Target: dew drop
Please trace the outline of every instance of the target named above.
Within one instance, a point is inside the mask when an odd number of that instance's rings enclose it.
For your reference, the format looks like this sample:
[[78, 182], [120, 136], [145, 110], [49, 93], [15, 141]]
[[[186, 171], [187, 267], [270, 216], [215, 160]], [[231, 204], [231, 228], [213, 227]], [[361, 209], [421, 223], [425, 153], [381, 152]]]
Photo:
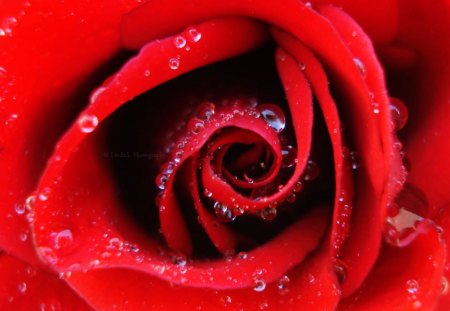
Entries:
[[201, 37], [202, 39], [202, 34], [196, 29], [194, 28], [192, 28], [188, 30], [188, 34], [191, 41], [196, 42], [200, 41]]
[[225, 205], [220, 203], [221, 202], [216, 202], [214, 205], [214, 210], [217, 218], [222, 222], [230, 222], [234, 221], [236, 217], [229, 208]]
[[23, 232], [24, 233], [20, 233], [19, 238], [22, 242], [25, 242], [28, 238], [28, 237], [27, 233]]
[[199, 134], [205, 127], [204, 121], [200, 119], [196, 118], [194, 118], [190, 120], [187, 125], [187, 129], [192, 133], [195, 134]]
[[239, 252], [237, 255], [239, 259], [244, 260], [248, 258], [248, 254], [245, 252]]
[[333, 267], [335, 273], [340, 284], [344, 283], [346, 279], [347, 275], [347, 265], [342, 261], [338, 259], [335, 259]]
[[20, 215], [24, 214], [26, 209], [26, 206], [22, 204], [16, 204], [14, 208], [17, 214]]
[[413, 242], [416, 237], [418, 233], [417, 228], [424, 220], [424, 218], [401, 207], [398, 214], [394, 216], [386, 218], [385, 232], [384, 236], [386, 241], [390, 244], [395, 246], [402, 247], [406, 246]]
[[399, 130], [403, 128], [405, 125], [408, 119], [408, 111], [405, 105], [401, 100], [397, 98], [391, 97], [390, 99], [390, 103], [389, 108], [395, 130]]
[[39, 304], [39, 311], [58, 311], [63, 309], [63, 308], [59, 302], [53, 301], [49, 301], [47, 302], [43, 302]]
[[266, 221], [270, 221], [276, 218], [277, 213], [277, 209], [272, 207], [267, 207], [260, 212], [260, 216], [262, 220]]
[[409, 294], [414, 295], [416, 295], [418, 293], [419, 289], [419, 284], [417, 280], [413, 279], [410, 279], [406, 281], [406, 288]]
[[259, 303], [259, 309], [261, 310], [265, 310], [269, 307], [269, 303], [267, 301], [263, 301]]
[[91, 93], [89, 100], [91, 104], [96, 103], [98, 99], [101, 94], [106, 90], [106, 87], [102, 86], [101, 86], [97, 88]]
[[253, 287], [254, 291], [259, 292], [260, 292], [264, 291], [266, 287], [266, 283], [263, 279], [259, 278], [255, 278], [254, 281], [254, 285]]
[[169, 179], [169, 175], [165, 174], [166, 173], [162, 173], [157, 176], [155, 181], [156, 185], [160, 190], [164, 190], [166, 186], [166, 184]]
[[366, 75], [366, 69], [364, 63], [358, 58], [353, 58], [353, 61], [356, 66], [363, 77], [367, 76]]
[[39, 193], [38, 197], [40, 201], [47, 201], [51, 192], [50, 188], [46, 187]]
[[278, 281], [277, 284], [277, 288], [278, 288], [280, 292], [286, 292], [288, 290], [289, 282], [290, 284], [290, 279], [287, 275], [283, 275]]
[[151, 71], [148, 69], [147, 68], [144, 72], [144, 76], [147, 77], [149, 77], [151, 75]]
[[54, 248], [57, 250], [63, 249], [67, 249], [71, 247], [73, 243], [73, 234], [71, 230], [69, 229], [65, 229], [53, 234], [53, 238]]
[[185, 47], [187, 42], [185, 38], [182, 36], [176, 36], [173, 41], [176, 48], [181, 49]]
[[287, 168], [291, 167], [297, 164], [298, 161], [297, 156], [297, 149], [294, 147], [290, 145], [285, 145], [281, 151], [282, 157], [282, 167]]
[[372, 110], [374, 114], [379, 114], [380, 112], [380, 104], [376, 102], [372, 102]]
[[123, 248], [124, 242], [120, 239], [116, 237], [112, 237], [108, 242], [108, 245], [105, 247], [109, 250], [122, 250]]
[[177, 58], [170, 58], [168, 64], [170, 69], [175, 70], [177, 70], [179, 68], [180, 64], [180, 60]]
[[37, 249], [41, 256], [49, 263], [53, 265], [57, 264], [59, 260], [55, 253], [53, 249], [49, 247], [38, 247], [38, 249]]
[[20, 282], [18, 286], [18, 289], [21, 294], [24, 294], [27, 290], [27, 284], [24, 282]]
[[441, 295], [447, 295], [449, 291], [450, 287], [448, 279], [446, 277], [442, 277], [442, 284], [441, 291]]
[[312, 160], [308, 160], [304, 173], [303, 178], [306, 181], [312, 181], [316, 179], [318, 177], [319, 173], [319, 169], [316, 163]]
[[262, 120], [263, 118], [267, 123], [268, 125], [274, 129], [276, 133], [280, 133], [285, 128], [286, 122], [284, 113], [281, 108], [276, 105], [272, 104], [263, 104], [258, 107]]
[[94, 115], [88, 114], [84, 114], [78, 118], [78, 125], [82, 133], [89, 133], [93, 132], [98, 125], [99, 122], [97, 117]]
[[204, 191], [204, 196], [210, 198], [211, 198], [213, 194], [212, 193], [212, 192], [205, 188]]
[[297, 181], [294, 185], [293, 188], [293, 192], [297, 193], [301, 191], [303, 189], [303, 185], [301, 181]]
[[174, 163], [170, 161], [161, 166], [161, 171], [163, 174], [170, 175], [172, 172], [173, 174], [174, 167]]
[[185, 256], [181, 254], [176, 255], [172, 256], [172, 260], [173, 264], [179, 267], [185, 267], [187, 263], [187, 260]]
[[352, 169], [355, 170], [359, 169], [361, 165], [361, 160], [359, 154], [355, 151], [351, 151], [353, 152], [349, 152], [349, 158], [350, 164]]
[[423, 215], [427, 215], [429, 205], [426, 197], [421, 190], [410, 184], [406, 184], [401, 192], [397, 196], [396, 200], [388, 210], [388, 214], [386, 220], [384, 234], [386, 242], [394, 246], [401, 247], [409, 245], [416, 237], [419, 233], [419, 228], [423, 228], [423, 225], [427, 223]]
[[214, 103], [210, 102], [204, 102], [206, 103], [202, 103], [197, 110], [197, 116], [201, 119], [205, 121], [209, 120], [215, 113], [215, 107]]
[[295, 202], [297, 198], [296, 199], [296, 195], [295, 193], [291, 193], [287, 196], [286, 201], [289, 203], [293, 203]]
[[244, 210], [244, 209], [240, 207], [237, 207], [233, 208], [233, 213], [235, 216], [239, 216], [243, 215], [245, 211]]

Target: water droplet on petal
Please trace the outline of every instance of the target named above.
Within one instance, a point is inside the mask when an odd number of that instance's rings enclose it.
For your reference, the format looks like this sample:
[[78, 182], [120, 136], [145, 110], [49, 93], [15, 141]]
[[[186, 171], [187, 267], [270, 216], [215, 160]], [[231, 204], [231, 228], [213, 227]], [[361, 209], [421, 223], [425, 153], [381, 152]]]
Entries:
[[97, 117], [94, 115], [88, 114], [84, 114], [78, 118], [78, 125], [82, 133], [89, 133], [93, 132], [98, 125], [99, 121]]
[[276, 218], [277, 212], [276, 208], [268, 207], [264, 209], [260, 212], [260, 217], [265, 221], [270, 221]]
[[57, 250], [64, 249], [66, 250], [71, 248], [73, 244], [73, 234], [71, 230], [69, 229], [65, 229], [53, 234], [55, 235], [53, 235], [54, 248]]
[[316, 163], [312, 160], [308, 160], [306, 167], [304, 171], [303, 179], [306, 181], [310, 181], [314, 180], [318, 177], [319, 173], [319, 169]]
[[24, 233], [20, 233], [19, 238], [22, 242], [26, 241], [28, 238], [28, 237], [27, 233], [23, 232]]
[[25, 205], [21, 204], [16, 204], [15, 206], [15, 210], [18, 215], [21, 215], [25, 213], [26, 207]]
[[24, 294], [27, 290], [27, 284], [24, 282], [20, 282], [18, 286], [18, 289], [21, 294]]
[[353, 61], [356, 66], [363, 77], [367, 76], [366, 75], [366, 69], [364, 63], [358, 58], [353, 58]]
[[416, 237], [418, 233], [417, 230], [419, 223], [423, 222], [424, 218], [405, 209], [401, 208], [398, 213], [398, 214], [392, 217], [387, 217], [386, 219], [385, 234], [384, 234], [386, 242], [390, 244], [395, 246], [402, 247], [406, 246], [413, 242]]
[[163, 173], [162, 173], [157, 176], [155, 181], [156, 185], [160, 190], [164, 190], [167, 182], [169, 180], [169, 176], [167, 174]]
[[303, 185], [301, 181], [297, 181], [294, 185], [293, 188], [293, 192], [297, 193], [301, 191], [303, 189]]
[[418, 293], [419, 289], [419, 284], [417, 280], [413, 279], [410, 279], [406, 281], [406, 288], [409, 294], [414, 295], [416, 295]]
[[245, 252], [239, 252], [237, 255], [239, 259], [244, 260], [248, 258], [248, 254]]
[[391, 97], [390, 99], [390, 103], [389, 107], [395, 130], [399, 130], [403, 128], [405, 125], [408, 119], [408, 111], [405, 105], [401, 100], [397, 98]]
[[180, 60], [177, 58], [170, 58], [168, 64], [170, 69], [175, 70], [177, 70], [179, 68], [180, 64]]
[[116, 237], [112, 237], [108, 242], [108, 244], [106, 247], [107, 249], [112, 251], [113, 250], [119, 250], [119, 251], [123, 249], [124, 243], [122, 240]]
[[59, 260], [55, 253], [53, 249], [49, 247], [38, 247], [37, 249], [40, 254], [48, 263], [53, 265], [57, 264]]
[[147, 77], [149, 77], [151, 75], [151, 71], [148, 69], [147, 68], [144, 72], [144, 76]]
[[49, 197], [51, 192], [50, 188], [46, 187], [39, 193], [38, 197], [40, 201], [47, 201]]
[[406, 184], [401, 192], [397, 196], [396, 200], [389, 208], [387, 212], [384, 234], [386, 242], [394, 246], [403, 247], [408, 245], [415, 240], [421, 229], [427, 222], [424, 216], [427, 215], [429, 206], [428, 201], [426, 197], [421, 190], [410, 184]]
[[235, 220], [236, 216], [226, 205], [219, 203], [221, 202], [216, 202], [214, 205], [214, 210], [217, 218], [222, 222], [230, 222]]
[[101, 94], [106, 90], [106, 87], [102, 86], [100, 86], [94, 90], [90, 96], [89, 100], [91, 104], [95, 103], [98, 99]]
[[212, 193], [212, 192], [205, 188], [204, 191], [205, 198], [206, 197], [211, 198], [213, 194]]
[[196, 118], [194, 118], [190, 120], [187, 125], [187, 129], [192, 133], [195, 134], [199, 134], [205, 127], [204, 121], [200, 119]]
[[344, 283], [346, 279], [347, 275], [347, 265], [342, 261], [338, 259], [335, 259], [333, 267], [335, 273], [340, 284]]
[[202, 34], [196, 29], [194, 28], [192, 28], [188, 30], [189, 38], [192, 40], [190, 41], [196, 42], [200, 41], [201, 37], [202, 39]]
[[274, 129], [276, 133], [280, 133], [285, 128], [286, 122], [284, 113], [281, 108], [276, 105], [272, 104], [263, 104], [258, 107], [262, 120], [263, 118], [267, 123], [268, 125]]
[[442, 277], [442, 284], [441, 291], [441, 295], [447, 295], [449, 291], [450, 286], [449, 283], [448, 279], [446, 277]]
[[161, 166], [161, 171], [163, 174], [170, 175], [172, 172], [173, 174], [174, 167], [174, 163], [170, 161]]
[[185, 267], [187, 263], [187, 259], [186, 256], [182, 255], [183, 254], [180, 254], [172, 256], [172, 260], [173, 264], [179, 267]]
[[176, 48], [181, 49], [185, 47], [187, 42], [185, 38], [182, 36], [176, 36], [173, 41]]
[[277, 284], [277, 288], [278, 288], [280, 292], [285, 293], [288, 289], [288, 288], [290, 281], [289, 277], [287, 275], [283, 275], [278, 281]]
[[297, 155], [297, 149], [294, 147], [290, 145], [286, 145], [285, 147], [284, 145], [281, 151], [282, 157], [282, 167], [288, 168], [294, 166], [298, 162]]
[[215, 113], [215, 107], [214, 103], [210, 102], [206, 102], [202, 104], [201, 104], [197, 110], [197, 116], [201, 119], [206, 121], [210, 119]]
[[379, 114], [380, 112], [380, 104], [376, 102], [372, 102], [372, 106], [373, 110], [372, 110], [374, 114]]
[[255, 278], [254, 281], [254, 285], [253, 287], [254, 291], [259, 292], [260, 292], [264, 291], [266, 287], [266, 283], [263, 279], [259, 278]]
[[287, 196], [286, 201], [289, 203], [294, 203], [296, 200], [296, 195], [295, 193], [291, 193]]

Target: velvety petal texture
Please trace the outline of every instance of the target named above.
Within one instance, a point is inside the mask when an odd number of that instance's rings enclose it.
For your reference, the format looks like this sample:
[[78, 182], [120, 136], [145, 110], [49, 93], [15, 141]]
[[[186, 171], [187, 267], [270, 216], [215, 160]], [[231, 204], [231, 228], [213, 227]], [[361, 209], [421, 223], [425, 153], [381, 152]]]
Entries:
[[176, 310], [444, 310], [449, 302], [449, 273], [446, 250], [449, 240], [450, 171], [446, 163], [450, 150], [447, 140], [449, 107], [450, 5], [448, 1], [375, 1], [223, 0], [18, 1], [0, 3], [0, 252], [0, 309], [5, 310]]

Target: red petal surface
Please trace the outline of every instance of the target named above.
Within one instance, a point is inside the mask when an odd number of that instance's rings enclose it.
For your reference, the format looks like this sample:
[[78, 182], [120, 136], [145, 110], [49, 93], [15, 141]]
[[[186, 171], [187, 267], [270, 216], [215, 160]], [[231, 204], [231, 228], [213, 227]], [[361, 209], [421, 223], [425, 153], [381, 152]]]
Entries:
[[[229, 290], [218, 290], [194, 288], [187, 286], [172, 285], [156, 278], [138, 272], [115, 269], [90, 271], [86, 273], [73, 273], [69, 279], [72, 287], [88, 300], [95, 308], [102, 309], [116, 305], [119, 310], [172, 310], [176, 309], [191, 310], [201, 309], [206, 310], [282, 310], [298, 310], [304, 308], [311, 310], [334, 310], [339, 300], [339, 292], [336, 280], [330, 266], [327, 251], [314, 254], [302, 264], [286, 274], [290, 280], [282, 290], [278, 289], [279, 281], [267, 285], [264, 291], [256, 293], [253, 289]], [[107, 291], [110, 295], [98, 295]]]
[[66, 283], [55, 275], [40, 271], [36, 268], [22, 261], [3, 253], [0, 257], [0, 310], [53, 310], [57, 311], [62, 310], [92, 310]]
[[386, 246], [382, 248], [380, 256], [375, 267], [360, 290], [351, 297], [341, 302], [339, 310], [432, 310], [442, 290], [441, 276], [445, 265], [445, 247], [435, 229], [429, 222], [422, 227], [423, 231], [412, 244], [404, 248]]
[[[128, 8], [120, 1], [97, 2], [83, 1], [31, 1], [1, 1], [0, 6], [2, 25], [2, 33], [6, 30], [5, 34], [0, 36], [0, 122], [0, 162], [2, 166], [2, 173], [0, 177], [0, 247], [8, 252], [28, 261], [35, 262], [35, 256], [29, 238], [26, 242], [19, 241], [19, 236], [27, 230], [28, 226], [23, 216], [16, 217], [15, 206], [24, 204], [25, 198], [33, 191], [42, 170], [56, 140], [66, 127], [80, 106], [79, 98], [87, 97], [86, 88], [91, 88], [91, 82], [87, 78], [91, 75], [116, 52], [119, 46], [117, 29], [120, 17]], [[54, 31], [63, 25], [65, 31]], [[108, 14], [98, 14], [107, 10]], [[73, 97], [75, 93], [80, 97]]]

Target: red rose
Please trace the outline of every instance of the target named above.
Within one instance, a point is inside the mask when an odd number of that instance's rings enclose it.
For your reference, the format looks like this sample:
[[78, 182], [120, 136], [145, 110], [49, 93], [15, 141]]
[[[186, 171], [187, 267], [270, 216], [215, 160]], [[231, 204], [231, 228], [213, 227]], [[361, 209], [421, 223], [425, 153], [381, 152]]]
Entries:
[[261, 1], [153, 0], [143, 4], [131, 1], [81, 1], [0, 3], [0, 134], [1, 178], [0, 249], [1, 309], [80, 310], [86, 309], [153, 310], [355, 310], [429, 310], [449, 305], [445, 244], [448, 240], [450, 172], [445, 164], [450, 154], [450, 146], [445, 138], [450, 131], [446, 118], [449, 114], [449, 24], [450, 6], [448, 2], [392, 1]]

